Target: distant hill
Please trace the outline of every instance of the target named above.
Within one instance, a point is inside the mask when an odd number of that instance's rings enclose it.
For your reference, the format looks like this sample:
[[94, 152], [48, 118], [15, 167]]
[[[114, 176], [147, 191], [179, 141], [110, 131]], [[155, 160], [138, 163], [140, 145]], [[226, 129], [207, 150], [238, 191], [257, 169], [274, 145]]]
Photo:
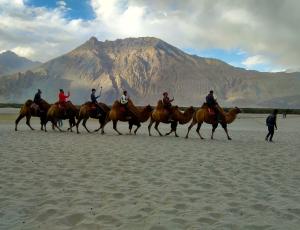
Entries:
[[6, 51], [2, 53], [0, 53], [0, 76], [19, 72], [31, 69], [32, 68], [36, 67], [42, 63], [38, 62], [35, 62], [23, 57], [18, 56], [18, 55], [11, 51]]
[[107, 103], [111, 103], [120, 96], [123, 89], [127, 90], [136, 104], [156, 104], [164, 91], [168, 91], [175, 99], [174, 103], [183, 106], [193, 105], [197, 106], [202, 104], [206, 95], [210, 89], [214, 89], [219, 102], [225, 106], [300, 108], [300, 73], [265, 73], [236, 68], [216, 59], [204, 58], [188, 54], [169, 44], [159, 39], [151, 37], [129, 38], [102, 42], [93, 37], [85, 43], [68, 53], [45, 63], [24, 73], [20, 73], [0, 78], [0, 102], [22, 102], [26, 99], [32, 97], [37, 88], [42, 88], [44, 98], [52, 102], [56, 100], [58, 89], [63, 88], [71, 91], [71, 99], [76, 103], [82, 103], [89, 99], [90, 89], [104, 86], [101, 100]]

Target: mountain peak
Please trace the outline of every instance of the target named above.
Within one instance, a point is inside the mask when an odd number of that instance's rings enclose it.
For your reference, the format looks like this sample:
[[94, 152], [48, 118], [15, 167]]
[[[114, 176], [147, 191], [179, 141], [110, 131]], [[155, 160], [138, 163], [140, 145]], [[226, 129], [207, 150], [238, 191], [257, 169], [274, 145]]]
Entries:
[[5, 51], [1, 53], [0, 54], [2, 56], [10, 56], [14, 57], [19, 56], [17, 54], [9, 50]]

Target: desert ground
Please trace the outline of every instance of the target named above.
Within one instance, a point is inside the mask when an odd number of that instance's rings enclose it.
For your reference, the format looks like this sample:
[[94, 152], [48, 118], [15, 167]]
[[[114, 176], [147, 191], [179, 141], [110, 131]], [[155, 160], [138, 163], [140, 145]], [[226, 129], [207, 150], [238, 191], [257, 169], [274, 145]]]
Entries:
[[[153, 136], [149, 138], [145, 122], [137, 135], [126, 135], [118, 136], [109, 124], [105, 130], [107, 134], [93, 133], [89, 134], [80, 126], [81, 134], [52, 131], [49, 124], [47, 133], [39, 130], [39, 122], [37, 118], [32, 119], [32, 124], [37, 130], [31, 131], [25, 124], [25, 120], [21, 121], [18, 132], [14, 132], [14, 121], [18, 109], [0, 109], [0, 229], [55, 229], [111, 229], [144, 229], [148, 230], [183, 229], [221, 229], [242, 229], [257, 230], [270, 229], [299, 230], [300, 223], [300, 116], [287, 115], [287, 119], [278, 118], [278, 130], [275, 134], [273, 143], [269, 143], [264, 140], [266, 134], [265, 119], [266, 115], [258, 115], [240, 114], [235, 122], [229, 126], [229, 132], [233, 140], [229, 142], [220, 126], [215, 133], [215, 140], [209, 140], [210, 126], [204, 124], [202, 134], [208, 139], [200, 140], [193, 127], [188, 140], [184, 138], [188, 126], [180, 126], [178, 132], [181, 137], [177, 138], [173, 136], [161, 137], [152, 129]], [[98, 127], [97, 121], [88, 120], [88, 127], [92, 129]], [[127, 134], [127, 124], [118, 123], [120, 131]], [[168, 125], [160, 125], [160, 129], [165, 133], [168, 129]], [[62, 128], [66, 129], [67, 121]]]

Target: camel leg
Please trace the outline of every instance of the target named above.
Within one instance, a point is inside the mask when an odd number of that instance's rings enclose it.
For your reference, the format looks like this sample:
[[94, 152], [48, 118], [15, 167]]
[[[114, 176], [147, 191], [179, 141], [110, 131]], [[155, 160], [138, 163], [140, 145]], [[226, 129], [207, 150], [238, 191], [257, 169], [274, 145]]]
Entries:
[[213, 136], [215, 131], [218, 126], [218, 123], [211, 125], [213, 126], [212, 130], [211, 139], [213, 139]]
[[104, 129], [105, 125], [110, 121], [108, 117], [107, 115], [106, 117], [103, 122], [101, 116], [99, 120], [100, 127], [98, 129], [94, 130], [94, 132], [98, 132], [101, 128], [101, 134], [105, 134]]
[[53, 127], [57, 128], [60, 132], [64, 132], [63, 131], [59, 126], [58, 128], [57, 121], [52, 119], [51, 121], [53, 126]]
[[18, 124], [20, 121], [22, 119], [26, 116], [22, 114], [20, 114], [16, 120], [15, 123], [15, 131], [17, 131], [17, 128]]
[[159, 123], [158, 120], [155, 124], [155, 128], [157, 132], [158, 132], [160, 136], [163, 136], [161, 133], [158, 128]]
[[138, 122], [137, 127], [134, 131], [135, 136], [138, 130], [141, 126], [140, 122], [139, 124]]
[[132, 130], [133, 124], [130, 120], [129, 122], [129, 134], [132, 134]]
[[221, 124], [227, 136], [228, 140], [232, 140], [233, 139], [229, 136], [227, 128], [227, 124], [226, 123], [222, 123], [224, 124]]
[[31, 128], [29, 129], [34, 130], [34, 127], [33, 129], [30, 123], [31, 116], [29, 115], [27, 115], [26, 118], [26, 124]]
[[74, 132], [73, 131], [72, 129], [75, 125], [76, 127], [76, 124], [75, 117], [73, 117], [69, 119], [69, 126], [68, 131]]
[[76, 127], [76, 131], [78, 135], [80, 133], [78, 128], [81, 122], [82, 118], [80, 116], [79, 119], [77, 120]]
[[117, 129], [117, 121], [113, 121], [113, 129], [120, 135], [122, 135], [122, 133], [120, 133]]
[[200, 138], [203, 139], [204, 139], [200, 133], [200, 129], [202, 125], [202, 122], [197, 124], [197, 128], [196, 131]]
[[46, 120], [45, 119], [44, 126], [44, 131], [47, 132], [47, 130], [46, 126], [48, 121]]
[[190, 131], [192, 128], [196, 123], [197, 122], [193, 120], [188, 128], [187, 134], [186, 134], [185, 138], [187, 139]]
[[165, 136], [167, 136], [171, 134], [174, 130], [171, 129], [170, 132], [166, 133]]
[[104, 122], [103, 122], [99, 119], [100, 128], [101, 130], [101, 134], [105, 134], [104, 129], [104, 127], [108, 121], [104, 120]]
[[151, 118], [149, 125], [148, 126], [148, 131], [150, 137], [151, 135], [151, 128], [154, 122]]
[[177, 133], [177, 128], [178, 122], [173, 122], [172, 124], [171, 122], [171, 127], [172, 129], [175, 133], [175, 137], [179, 137]]
[[84, 128], [85, 128], [88, 133], [90, 133], [90, 132], [86, 126], [86, 123], [88, 119], [84, 119], [82, 124]]
[[42, 118], [40, 118], [41, 130], [42, 132], [43, 130], [43, 122]]

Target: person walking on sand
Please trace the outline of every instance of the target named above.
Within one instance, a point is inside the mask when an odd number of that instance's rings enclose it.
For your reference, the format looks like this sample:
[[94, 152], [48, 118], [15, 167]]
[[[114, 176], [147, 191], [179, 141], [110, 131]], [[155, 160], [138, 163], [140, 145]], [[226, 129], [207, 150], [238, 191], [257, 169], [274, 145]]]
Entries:
[[276, 108], [272, 113], [272, 114], [269, 115], [266, 120], [266, 124], [268, 128], [268, 133], [266, 137], [265, 138], [266, 141], [273, 142], [274, 128], [277, 130], [277, 122], [276, 122], [278, 111]]

